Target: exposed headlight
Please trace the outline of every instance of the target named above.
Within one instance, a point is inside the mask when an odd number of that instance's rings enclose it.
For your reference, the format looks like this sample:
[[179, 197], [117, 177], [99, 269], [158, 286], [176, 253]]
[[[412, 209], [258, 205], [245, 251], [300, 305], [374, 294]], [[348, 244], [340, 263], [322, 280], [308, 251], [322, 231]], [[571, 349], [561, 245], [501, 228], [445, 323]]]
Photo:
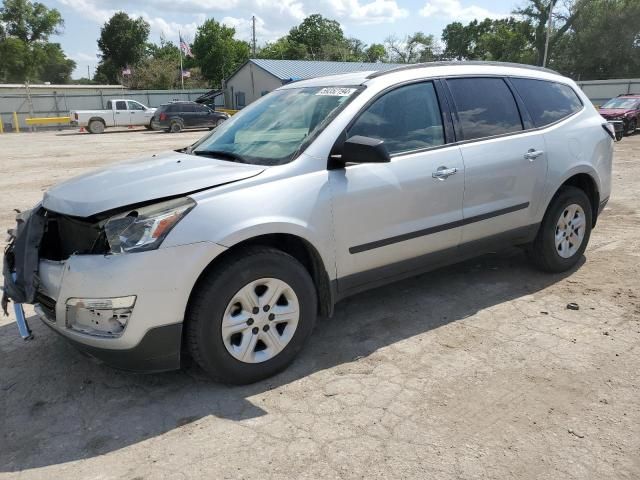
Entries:
[[196, 204], [192, 199], [184, 197], [131, 210], [111, 217], [104, 225], [104, 230], [110, 249], [110, 253], [126, 253], [150, 250], [158, 248], [161, 243], [171, 230]]

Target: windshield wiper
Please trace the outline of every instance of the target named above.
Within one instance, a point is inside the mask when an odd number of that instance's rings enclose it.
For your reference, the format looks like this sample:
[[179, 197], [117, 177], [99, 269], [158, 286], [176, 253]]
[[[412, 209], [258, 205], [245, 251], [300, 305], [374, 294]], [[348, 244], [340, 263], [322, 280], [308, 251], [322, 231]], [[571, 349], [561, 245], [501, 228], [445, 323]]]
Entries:
[[240, 155], [236, 153], [227, 151], [219, 150], [192, 150], [191, 154], [200, 156], [215, 157], [221, 157], [240, 163], [249, 163], [245, 158]]

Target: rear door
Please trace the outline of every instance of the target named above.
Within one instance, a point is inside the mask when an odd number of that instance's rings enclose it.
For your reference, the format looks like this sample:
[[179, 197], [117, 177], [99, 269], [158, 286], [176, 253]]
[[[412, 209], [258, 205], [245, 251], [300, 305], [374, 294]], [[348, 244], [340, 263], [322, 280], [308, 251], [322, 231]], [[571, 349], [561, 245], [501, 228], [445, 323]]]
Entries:
[[539, 131], [531, 129], [531, 121], [520, 100], [503, 77], [464, 77], [447, 79], [447, 83], [455, 110], [454, 115], [457, 136], [465, 166], [462, 245], [481, 239], [493, 239], [500, 240], [503, 236], [516, 238], [529, 232], [528, 226], [534, 225], [540, 194], [543, 190], [547, 169], [547, 159], [544, 136]]
[[127, 102], [124, 100], [118, 100], [114, 102], [115, 104], [114, 117], [116, 126], [126, 126], [130, 125], [129, 111], [127, 107]]
[[198, 114], [195, 108], [195, 104], [185, 103], [180, 105], [179, 109], [180, 111], [180, 116], [182, 117], [184, 126], [187, 127], [191, 127], [198, 126]]

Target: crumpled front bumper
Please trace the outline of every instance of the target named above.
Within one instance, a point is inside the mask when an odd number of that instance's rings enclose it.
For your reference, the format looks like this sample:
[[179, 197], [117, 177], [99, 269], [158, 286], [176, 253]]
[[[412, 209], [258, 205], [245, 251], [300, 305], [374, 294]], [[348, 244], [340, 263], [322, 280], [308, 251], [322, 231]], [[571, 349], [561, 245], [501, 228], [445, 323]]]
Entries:
[[[133, 371], [155, 371], [179, 368], [181, 337], [181, 328], [190, 294], [198, 278], [207, 265], [227, 248], [211, 242], [200, 242], [191, 244], [121, 255], [73, 255], [66, 260], [59, 262], [41, 259], [39, 265], [39, 288], [35, 308], [44, 323], [89, 354], [113, 366]], [[68, 323], [67, 301], [71, 298], [117, 298], [136, 295], [136, 300], [125, 329], [120, 336], [112, 338], [86, 334], [72, 329]]]

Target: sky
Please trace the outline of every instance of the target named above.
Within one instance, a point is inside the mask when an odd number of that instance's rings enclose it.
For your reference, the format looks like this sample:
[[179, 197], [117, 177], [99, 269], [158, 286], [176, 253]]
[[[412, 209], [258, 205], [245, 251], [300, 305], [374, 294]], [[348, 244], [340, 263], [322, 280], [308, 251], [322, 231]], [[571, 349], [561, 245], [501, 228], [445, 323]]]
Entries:
[[439, 40], [443, 27], [454, 21], [466, 23], [474, 19], [507, 17], [511, 11], [523, 4], [525, 0], [135, 0], [40, 0], [44, 4], [60, 11], [66, 23], [60, 35], [53, 36], [51, 40], [60, 43], [67, 56], [78, 63], [73, 78], [87, 77], [87, 66], [92, 74], [98, 62], [97, 41], [101, 27], [114, 12], [122, 10], [133, 16], [140, 16], [150, 23], [151, 29], [150, 41], [158, 42], [161, 35], [177, 44], [179, 30], [187, 41], [193, 40], [196, 28], [208, 18], [212, 18], [236, 29], [236, 38], [251, 41], [251, 17], [255, 14], [257, 43], [261, 45], [286, 34], [291, 27], [297, 25], [308, 15], [317, 13], [339, 21], [347, 37], [356, 37], [367, 43], [382, 43], [387, 36], [394, 35], [400, 38], [417, 31], [435, 35]]

